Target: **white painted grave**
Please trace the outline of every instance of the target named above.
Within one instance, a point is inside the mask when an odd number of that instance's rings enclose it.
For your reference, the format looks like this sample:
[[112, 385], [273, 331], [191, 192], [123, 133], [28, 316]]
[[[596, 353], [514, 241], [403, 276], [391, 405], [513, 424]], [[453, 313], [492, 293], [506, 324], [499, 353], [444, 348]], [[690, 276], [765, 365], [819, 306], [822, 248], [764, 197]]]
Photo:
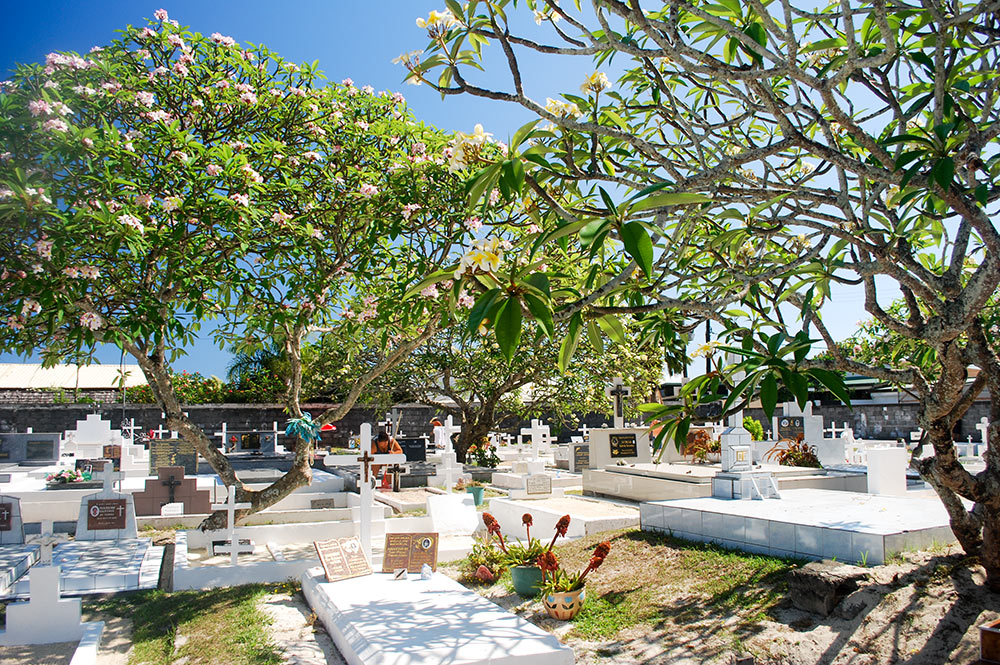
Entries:
[[[60, 568], [56, 566], [34, 566], [30, 578], [30, 600], [26, 603], [22, 602], [8, 605], [6, 612], [6, 630], [0, 633], [0, 644], [8, 646], [15, 645], [38, 644], [78, 641], [84, 636], [84, 631], [95, 624], [81, 623], [81, 601], [77, 599], [60, 599]], [[104, 622], [96, 622], [102, 629]]]
[[902, 447], [890, 447], [886, 448], [868, 448], [867, 453], [868, 492], [872, 494], [906, 496], [906, 469], [908, 465], [909, 457], [908, 451]]
[[113, 465], [109, 462], [104, 465], [104, 488], [100, 492], [84, 496], [81, 501], [75, 536], [75, 541], [111, 540], [134, 539], [138, 537], [136, 524], [134, 502], [131, 494], [114, 492], [113, 487], [114, 482], [121, 479], [123, 474], [113, 472]]
[[443, 450], [447, 453], [454, 453], [454, 448], [451, 436], [461, 432], [461, 426], [454, 425], [453, 417], [449, 415], [446, 419], [444, 425], [436, 426], [433, 430], [435, 448], [438, 450]]
[[[33, 564], [39, 561], [40, 557], [39, 543], [25, 544], [19, 497], [14, 496], [0, 495], [0, 596], [5, 596], [19, 578], [23, 576]], [[48, 524], [51, 530], [51, 520]]]
[[467, 536], [472, 535], [479, 526], [479, 518], [472, 495], [467, 493], [447, 495], [436, 495], [427, 497], [427, 509], [434, 531], [444, 536], [462, 535]]
[[241, 544], [236, 531], [235, 518], [235, 510], [249, 509], [252, 505], [248, 502], [236, 502], [235, 495], [236, 487], [231, 485], [228, 489], [226, 502], [222, 504], [211, 504], [212, 510], [226, 510], [227, 516], [228, 544], [214, 546], [214, 553], [229, 553], [231, 557], [231, 564], [235, 566], [238, 562], [238, 553], [252, 553], [254, 549], [253, 544]]
[[624, 420], [624, 397], [631, 396], [631, 390], [629, 386], [624, 386], [622, 377], [615, 377], [605, 391], [606, 396], [613, 401], [613, 420], [614, 428], [621, 429], [625, 427]]

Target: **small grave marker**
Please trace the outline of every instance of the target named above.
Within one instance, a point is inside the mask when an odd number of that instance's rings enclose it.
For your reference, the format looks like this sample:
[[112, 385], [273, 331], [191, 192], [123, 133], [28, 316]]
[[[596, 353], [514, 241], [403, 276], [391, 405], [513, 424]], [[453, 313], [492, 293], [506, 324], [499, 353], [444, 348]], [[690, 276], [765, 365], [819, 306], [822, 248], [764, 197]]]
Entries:
[[361, 543], [357, 537], [352, 537], [333, 539], [325, 541], [313, 541], [328, 583], [329, 582], [372, 574], [372, 570], [367, 558], [365, 557]]
[[528, 476], [525, 480], [525, 487], [527, 495], [547, 495], [552, 493], [552, 482], [551, 477], [544, 473], [542, 474], [533, 474]]
[[159, 467], [171, 467], [182, 466], [186, 475], [193, 475], [197, 474], [198, 455], [194, 445], [183, 439], [172, 438], [168, 439], [157, 438], [150, 441], [149, 456], [149, 475], [157, 475]]
[[253, 544], [246, 544], [237, 538], [235, 522], [235, 511], [252, 507], [249, 502], [236, 502], [235, 497], [236, 487], [231, 485], [228, 489], [227, 501], [222, 504], [211, 504], [211, 510], [227, 510], [228, 545], [219, 545], [214, 547], [214, 553], [231, 553], [231, 565], [237, 565], [239, 553], [253, 553]]

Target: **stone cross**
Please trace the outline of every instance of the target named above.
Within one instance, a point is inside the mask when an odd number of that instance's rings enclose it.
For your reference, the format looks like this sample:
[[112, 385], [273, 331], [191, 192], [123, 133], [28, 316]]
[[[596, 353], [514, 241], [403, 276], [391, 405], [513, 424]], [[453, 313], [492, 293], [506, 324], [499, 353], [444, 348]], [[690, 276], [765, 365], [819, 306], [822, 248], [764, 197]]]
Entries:
[[114, 493], [114, 482], [119, 481], [124, 477], [124, 473], [113, 471], [113, 462], [105, 462], [103, 469], [103, 491], [106, 493]]
[[988, 431], [989, 423], [988, 418], [984, 416], [981, 419], [979, 423], [975, 425], [975, 428], [980, 431], [981, 436], [981, 440], [984, 448], [988, 446], [989, 442], [988, 439]]
[[539, 447], [543, 442], [543, 438], [551, 433], [548, 425], [542, 425], [539, 419], [532, 419], [530, 428], [522, 428], [520, 431], [522, 435], [531, 435], [532, 458], [536, 460], [539, 458]]
[[833, 422], [830, 427], [823, 430], [824, 434], [829, 433], [830, 437], [829, 438], [835, 439], [839, 437], [846, 430], [848, 426], [846, 422], [844, 423], [842, 428], [838, 430], [835, 422]]
[[510, 446], [515, 437], [509, 433], [504, 433], [499, 436], [505, 446]]
[[175, 503], [175, 488], [182, 485], [182, 481], [176, 480], [174, 475], [170, 475], [167, 481], [161, 481], [161, 485], [166, 486], [168, 489], [169, 494], [168, 499], [168, 503]]
[[60, 539], [54, 536], [52, 520], [42, 520], [41, 525], [41, 537], [36, 541], [40, 546], [40, 565], [47, 566], [52, 565], [52, 559], [53, 547], [60, 542]]
[[235, 515], [236, 510], [251, 508], [251, 502], [235, 502], [236, 487], [231, 485], [228, 489], [227, 499], [224, 504], [211, 504], [211, 510], [225, 510], [227, 514], [227, 526], [229, 541], [229, 545], [216, 546], [215, 553], [231, 553], [231, 564], [236, 566], [239, 553], [252, 553], [253, 549], [252, 545], [241, 545], [236, 534]]
[[178, 438], [178, 433], [175, 431], [162, 429], [164, 425], [160, 424], [157, 429], [153, 431], [153, 433], [157, 439], [165, 439], [164, 435], [169, 433], [172, 440]]
[[624, 407], [623, 398], [631, 395], [631, 390], [629, 386], [624, 386], [622, 377], [615, 377], [605, 391], [606, 396], [614, 401], [614, 427], [619, 429], [624, 427]]
[[454, 452], [454, 445], [451, 437], [455, 434], [460, 434], [462, 427], [454, 425], [454, 421], [453, 417], [449, 415], [446, 419], [443, 428], [445, 437], [447, 442], [446, 445], [446, 450], [449, 454]]
[[387, 468], [386, 473], [391, 474], [392, 480], [392, 492], [400, 492], [400, 475], [407, 472], [407, 467], [404, 466], [397, 463], [392, 465]]
[[213, 433], [213, 437], [220, 436], [221, 445], [221, 449], [225, 452], [227, 445], [227, 437], [228, 433], [227, 429], [227, 425], [224, 421], [221, 427], [221, 431]]
[[586, 441], [590, 438], [589, 437], [590, 428], [585, 424], [580, 427], [581, 434], [585, 442]]

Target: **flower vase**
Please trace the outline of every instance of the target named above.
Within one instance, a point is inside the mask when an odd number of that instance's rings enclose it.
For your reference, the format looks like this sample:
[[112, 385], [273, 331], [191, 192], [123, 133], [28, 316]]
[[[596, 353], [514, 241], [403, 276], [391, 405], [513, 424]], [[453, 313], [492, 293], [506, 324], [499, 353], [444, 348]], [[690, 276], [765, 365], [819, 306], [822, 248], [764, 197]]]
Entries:
[[569, 620], [576, 616], [582, 610], [585, 599], [585, 588], [581, 588], [574, 591], [565, 592], [559, 591], [545, 594], [543, 598], [543, 604], [548, 615], [553, 618], [564, 621]]
[[484, 487], [478, 486], [466, 487], [466, 492], [472, 494], [474, 499], [475, 504], [478, 508], [478, 506], [482, 505], [484, 496]]
[[542, 583], [542, 569], [535, 565], [522, 565], [520, 566], [514, 566], [510, 568], [511, 577], [515, 592], [524, 597], [534, 597], [540, 592]]

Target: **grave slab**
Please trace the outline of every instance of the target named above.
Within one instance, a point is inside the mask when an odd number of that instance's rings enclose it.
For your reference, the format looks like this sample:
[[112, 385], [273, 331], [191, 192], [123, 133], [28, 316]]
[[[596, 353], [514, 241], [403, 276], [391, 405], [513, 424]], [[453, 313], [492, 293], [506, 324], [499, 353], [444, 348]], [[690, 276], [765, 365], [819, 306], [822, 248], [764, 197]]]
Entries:
[[569, 514], [571, 519], [566, 538], [575, 539], [605, 531], [639, 526], [639, 512], [637, 508], [612, 502], [568, 496], [532, 500], [517, 500], [500, 497], [490, 499], [490, 512], [499, 522], [504, 533], [522, 537], [525, 532], [521, 522], [523, 513], [530, 513], [533, 517], [532, 533], [545, 541], [553, 535], [556, 522], [564, 515]]
[[352, 665], [425, 665], [429, 663], [447, 663], [451, 665], [566, 665], [574, 663], [573, 649], [560, 643], [557, 637], [504, 610], [442, 574], [436, 572], [429, 580], [411, 579], [395, 582], [390, 574], [379, 574], [327, 583], [321, 568], [312, 568], [301, 576], [303, 593], [348, 663]]
[[204, 514], [210, 512], [210, 491], [197, 489], [197, 479], [193, 477], [185, 477], [183, 466], [159, 467], [157, 478], [145, 480], [145, 490], [133, 494], [136, 515], [160, 515], [163, 507], [168, 504], [178, 503], [183, 505], [182, 514]]
[[777, 556], [816, 559], [836, 558], [840, 561], [853, 562], [864, 560], [870, 565], [881, 565], [893, 552], [930, 547], [934, 543], [951, 543], [954, 539], [945, 507], [937, 499], [873, 495], [816, 489], [782, 490], [782, 499], [763, 501], [738, 501], [712, 497], [646, 502], [639, 504], [642, 530], [668, 533], [690, 540], [716, 543], [730, 548]]
[[17, 580], [25, 574], [31, 566], [38, 562], [40, 548], [36, 545], [22, 545], [8, 545], [0, 546], [0, 597], [5, 597], [11, 592]]
[[[115, 541], [76, 541], [59, 544], [53, 551], [52, 564], [61, 568], [61, 594], [66, 595], [81, 595], [157, 588], [164, 548], [152, 546], [152, 540], [147, 538]], [[32, 569], [14, 585], [13, 593], [18, 597], [25, 597], [28, 592]]]

